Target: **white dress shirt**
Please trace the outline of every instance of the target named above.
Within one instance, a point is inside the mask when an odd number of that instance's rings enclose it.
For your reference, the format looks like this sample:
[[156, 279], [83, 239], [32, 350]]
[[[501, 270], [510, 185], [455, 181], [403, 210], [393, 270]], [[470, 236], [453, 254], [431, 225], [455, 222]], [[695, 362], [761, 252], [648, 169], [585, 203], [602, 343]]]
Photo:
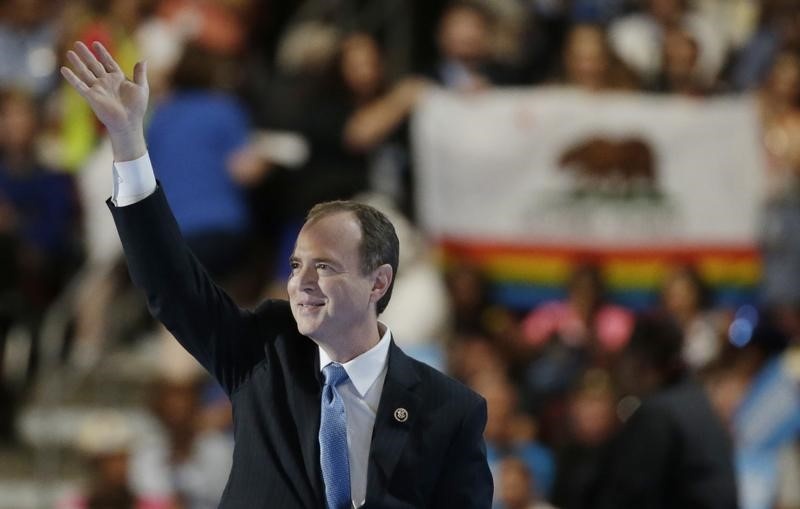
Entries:
[[[379, 329], [383, 331], [380, 341], [373, 347], [343, 365], [349, 379], [337, 388], [344, 401], [347, 419], [347, 434], [351, 487], [351, 495], [354, 507], [360, 507], [365, 503], [368, 461], [374, 423], [386, 376], [391, 333], [387, 326], [379, 322]], [[136, 160], [114, 163], [114, 182], [112, 196], [112, 202], [119, 207], [133, 204], [146, 198], [156, 190], [157, 185], [149, 155], [146, 154]], [[333, 361], [323, 349], [319, 348], [320, 371]]]
[[[365, 504], [368, 460], [374, 424], [386, 376], [391, 333], [386, 325], [379, 323], [379, 327], [384, 331], [380, 340], [374, 347], [342, 365], [347, 373], [348, 379], [337, 388], [344, 402], [346, 412], [351, 492], [354, 507], [359, 507]], [[319, 348], [320, 370], [333, 362], [323, 348]]]
[[115, 162], [113, 166], [113, 178], [112, 201], [115, 206], [121, 207], [135, 203], [144, 199], [156, 190], [157, 185], [149, 154], [145, 154], [139, 158], [131, 161]]

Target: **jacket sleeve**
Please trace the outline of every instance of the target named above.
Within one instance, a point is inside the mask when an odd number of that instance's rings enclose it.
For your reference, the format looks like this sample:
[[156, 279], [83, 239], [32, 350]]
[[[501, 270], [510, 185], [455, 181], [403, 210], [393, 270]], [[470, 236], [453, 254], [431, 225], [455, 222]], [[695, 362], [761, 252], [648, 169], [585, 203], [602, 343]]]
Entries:
[[444, 468], [436, 487], [431, 507], [450, 507], [486, 509], [492, 507], [493, 482], [486, 455], [486, 447], [483, 434], [487, 419], [486, 401], [481, 397], [466, 415], [458, 432], [449, 446]]
[[[130, 274], [134, 284], [146, 294], [148, 308], [152, 315], [163, 323], [189, 353], [195, 357], [220, 383], [229, 395], [245, 380], [254, 365], [264, 358], [263, 339], [259, 340], [256, 317], [253, 312], [239, 308], [225, 292], [213, 282], [208, 274], [186, 245], [160, 186], [155, 192], [140, 202], [123, 207], [117, 207], [109, 200], [107, 204], [111, 210], [125, 253]], [[269, 308], [269, 302], [263, 306]]]

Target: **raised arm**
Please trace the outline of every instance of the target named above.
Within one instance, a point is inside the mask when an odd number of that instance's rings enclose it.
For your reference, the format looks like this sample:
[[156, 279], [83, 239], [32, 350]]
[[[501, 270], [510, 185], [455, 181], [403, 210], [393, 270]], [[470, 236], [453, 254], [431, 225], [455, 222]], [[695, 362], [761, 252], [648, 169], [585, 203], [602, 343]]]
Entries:
[[[151, 187], [135, 199], [109, 204], [120, 236], [133, 282], [146, 293], [149, 310], [203, 366], [215, 376], [229, 393], [247, 378], [252, 367], [263, 358], [263, 343], [267, 338], [258, 333], [255, 315], [238, 307], [223, 290], [216, 285], [186, 245], [162, 191], [157, 187], [148, 162], [144, 167], [150, 178], [146, 179]], [[112, 143], [115, 163], [115, 179], [125, 179], [127, 175], [118, 173], [123, 165], [132, 167], [129, 177], [142, 172], [141, 161], [148, 161], [143, 132], [143, 122], [148, 100], [148, 89], [145, 63], [136, 63], [133, 80], [127, 79], [108, 51], [99, 42], [93, 45], [97, 57], [80, 41], [68, 55], [71, 66], [60, 69], [65, 78], [88, 103], [98, 118], [106, 127]], [[128, 165], [119, 163], [140, 160]]]

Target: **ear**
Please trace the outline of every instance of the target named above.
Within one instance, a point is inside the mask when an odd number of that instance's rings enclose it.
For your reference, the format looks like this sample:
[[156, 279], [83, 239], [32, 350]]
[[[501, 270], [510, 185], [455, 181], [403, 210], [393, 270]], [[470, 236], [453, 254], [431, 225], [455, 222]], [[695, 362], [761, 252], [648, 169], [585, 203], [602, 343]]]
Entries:
[[389, 264], [384, 264], [376, 268], [373, 274], [373, 284], [371, 292], [371, 302], [377, 303], [388, 290], [394, 276], [392, 268]]

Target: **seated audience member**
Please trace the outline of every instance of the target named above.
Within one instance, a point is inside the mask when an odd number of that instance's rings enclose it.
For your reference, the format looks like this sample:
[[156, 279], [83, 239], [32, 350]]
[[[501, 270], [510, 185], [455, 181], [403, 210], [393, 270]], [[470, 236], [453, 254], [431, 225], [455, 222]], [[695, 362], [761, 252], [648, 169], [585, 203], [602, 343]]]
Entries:
[[500, 509], [555, 509], [539, 497], [534, 488], [536, 483], [528, 467], [522, 460], [512, 457], [507, 457], [500, 462], [498, 478], [498, 496], [499, 502], [495, 505]]
[[150, 498], [137, 496], [132, 489], [129, 482], [130, 458], [135, 442], [136, 437], [123, 415], [111, 411], [99, 414], [93, 414], [87, 417], [79, 432], [76, 444], [86, 464], [87, 478], [83, 489], [80, 493], [68, 494], [56, 504], [56, 509], [177, 509], [168, 499]]
[[582, 509], [588, 506], [590, 493], [594, 481], [599, 473], [600, 461], [608, 441], [617, 428], [616, 397], [609, 373], [605, 370], [589, 369], [580, 379], [568, 397], [563, 433], [557, 451], [556, 463], [557, 468], [551, 501], [560, 509]]
[[487, 458], [495, 479], [498, 478], [500, 466], [503, 459], [509, 457], [516, 457], [523, 461], [538, 484], [534, 487], [531, 479], [531, 490], [544, 497], [548, 495], [552, 486], [555, 471], [555, 467], [552, 455], [548, 449], [536, 440], [536, 424], [531, 417], [520, 410], [517, 390], [501, 371], [479, 373], [471, 382], [472, 388], [486, 398], [488, 415], [487, 424], [484, 434], [487, 446]]
[[[200, 394], [203, 379], [190, 375], [173, 378], [163, 375], [155, 383], [152, 390], [153, 411], [158, 420], [159, 425], [156, 433], [143, 440], [133, 452], [131, 469], [132, 489], [138, 495], [150, 498], [169, 499], [186, 509], [210, 509], [218, 507], [232, 465], [233, 441], [232, 437], [215, 429], [204, 429], [208, 424], [200, 409]], [[178, 370], [185, 375], [187, 370]]]

